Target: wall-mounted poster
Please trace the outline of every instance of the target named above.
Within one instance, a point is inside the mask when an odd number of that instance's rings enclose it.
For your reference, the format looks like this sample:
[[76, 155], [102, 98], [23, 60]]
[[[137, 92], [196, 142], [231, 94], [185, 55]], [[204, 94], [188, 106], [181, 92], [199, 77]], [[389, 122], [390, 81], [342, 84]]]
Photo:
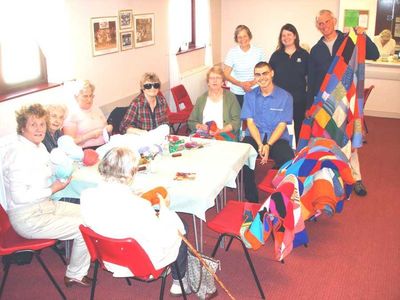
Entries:
[[121, 50], [123, 51], [126, 50], [133, 49], [133, 31], [129, 31], [125, 32], [121, 32], [120, 35]]
[[346, 9], [344, 13], [344, 27], [355, 27], [360, 26], [358, 27], [368, 28], [369, 11], [367, 10], [348, 10]]
[[137, 48], [152, 45], [154, 45], [155, 41], [154, 37], [155, 29], [154, 18], [154, 14], [143, 14], [139, 15], [134, 15], [134, 32], [135, 44], [134, 42], [135, 48]]
[[97, 18], [91, 18], [92, 43], [93, 55], [96, 56], [116, 52], [118, 52], [119, 48], [119, 37], [117, 31], [117, 17], [101, 17]]
[[126, 30], [133, 29], [133, 14], [132, 10], [123, 10], [119, 11], [119, 22], [120, 30]]

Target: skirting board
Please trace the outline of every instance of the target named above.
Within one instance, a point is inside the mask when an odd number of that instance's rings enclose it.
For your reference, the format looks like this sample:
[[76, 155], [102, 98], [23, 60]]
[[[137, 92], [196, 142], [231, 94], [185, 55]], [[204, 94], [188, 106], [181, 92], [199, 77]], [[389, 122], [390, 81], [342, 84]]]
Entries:
[[386, 118], [393, 118], [400, 119], [400, 113], [396, 112], [379, 111], [369, 110], [365, 110], [364, 113], [365, 116], [370, 116]]

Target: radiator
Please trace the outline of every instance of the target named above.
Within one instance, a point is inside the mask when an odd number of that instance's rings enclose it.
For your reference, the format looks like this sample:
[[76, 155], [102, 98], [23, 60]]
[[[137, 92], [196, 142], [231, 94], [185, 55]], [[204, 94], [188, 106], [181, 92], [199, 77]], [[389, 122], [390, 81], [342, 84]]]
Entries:
[[189, 71], [187, 71], [181, 74], [181, 82], [185, 87], [191, 99], [193, 104], [195, 103], [197, 98], [204, 93], [207, 89], [206, 75], [209, 68], [208, 66], [202, 66]]

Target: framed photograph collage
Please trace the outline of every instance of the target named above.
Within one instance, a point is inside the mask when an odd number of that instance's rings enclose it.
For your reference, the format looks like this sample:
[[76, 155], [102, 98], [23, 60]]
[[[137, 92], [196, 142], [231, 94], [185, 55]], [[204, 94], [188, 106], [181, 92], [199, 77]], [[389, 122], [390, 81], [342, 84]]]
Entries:
[[97, 17], [91, 18], [91, 27], [93, 56], [97, 56], [122, 51], [154, 45], [155, 41], [155, 19], [154, 14], [143, 14], [133, 15], [133, 10], [131, 9], [119, 10], [118, 16], [102, 17]]

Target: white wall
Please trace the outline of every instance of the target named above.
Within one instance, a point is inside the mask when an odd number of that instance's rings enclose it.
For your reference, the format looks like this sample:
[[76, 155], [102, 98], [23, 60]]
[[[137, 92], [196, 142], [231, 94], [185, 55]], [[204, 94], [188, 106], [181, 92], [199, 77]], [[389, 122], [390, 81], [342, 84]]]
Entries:
[[[52, 7], [58, 14], [47, 11], [48, 16], [56, 14], [57, 18], [51, 17], [46, 25], [57, 29], [51, 32], [54, 36], [53, 43], [49, 42], [44, 45], [44, 52], [49, 55], [48, 59], [49, 67], [49, 81], [58, 82], [75, 78], [82, 79], [88, 79], [96, 85], [95, 97], [96, 105], [103, 106], [122, 99], [128, 103], [132, 96], [139, 92], [139, 83], [141, 75], [145, 72], [152, 71], [157, 73], [162, 83], [162, 90], [169, 88], [168, 54], [168, 25], [167, 21], [168, 7], [168, 1], [160, 0], [147, 1], [143, 0], [115, 0], [111, 1], [93, 0], [88, 1], [74, 0], [59, 1], [55, 0], [37, 0], [42, 4], [48, 1], [53, 1], [59, 4]], [[134, 14], [155, 13], [155, 45], [146, 47], [93, 57], [92, 53], [90, 20], [94, 17], [118, 16], [118, 10], [132, 9]], [[24, 104], [36, 102], [42, 103], [57, 102], [72, 102], [70, 94], [64, 92], [65, 88], [56, 88], [0, 103], [0, 136], [14, 131], [15, 125], [14, 111]], [[64, 18], [66, 23], [65, 29], [62, 25]], [[9, 6], [10, 12], [13, 8]]]

